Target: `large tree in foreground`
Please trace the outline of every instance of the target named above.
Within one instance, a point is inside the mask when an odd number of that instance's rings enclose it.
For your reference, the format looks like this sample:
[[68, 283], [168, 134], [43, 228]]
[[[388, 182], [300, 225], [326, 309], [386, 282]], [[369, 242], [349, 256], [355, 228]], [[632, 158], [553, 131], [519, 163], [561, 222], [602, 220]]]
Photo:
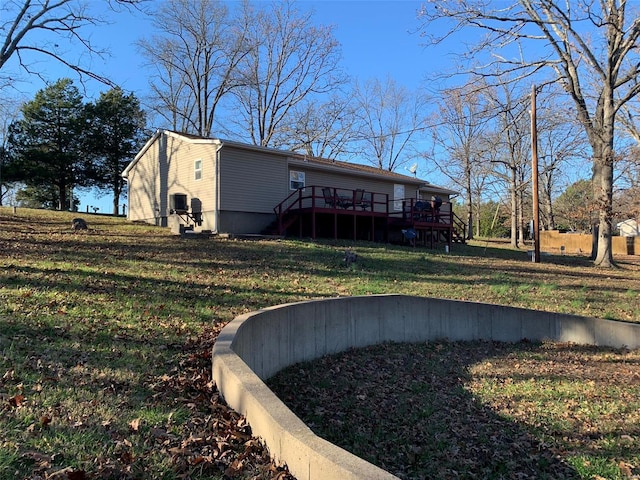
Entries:
[[562, 85], [575, 104], [578, 118], [586, 132], [592, 151], [592, 178], [595, 201], [599, 209], [598, 221], [599, 229], [596, 265], [612, 267], [612, 203], [613, 195], [615, 128], [616, 118], [622, 107], [633, 99], [640, 91], [639, 75], [640, 71], [640, 18], [637, 4], [627, 0], [583, 0], [574, 2], [555, 0], [517, 0], [510, 3], [481, 0], [430, 0], [423, 5], [420, 15], [424, 22], [422, 30], [431, 41], [439, 42], [445, 37], [431, 34], [430, 24], [439, 20], [454, 21], [453, 32], [469, 27], [486, 33], [468, 53], [472, 57], [490, 53], [490, 57], [485, 65], [492, 69], [474, 68], [478, 74], [490, 75], [496, 64], [516, 78], [550, 69], [556, 81]]

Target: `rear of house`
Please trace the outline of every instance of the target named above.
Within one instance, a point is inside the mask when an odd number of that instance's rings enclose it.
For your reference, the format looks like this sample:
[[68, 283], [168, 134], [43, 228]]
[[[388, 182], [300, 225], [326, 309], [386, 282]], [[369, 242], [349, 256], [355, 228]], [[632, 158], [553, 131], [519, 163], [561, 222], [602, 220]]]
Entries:
[[450, 211], [449, 196], [455, 192], [429, 184], [420, 179], [361, 165], [308, 157], [296, 153], [254, 146], [225, 140], [204, 138], [165, 130], [158, 130], [122, 174], [128, 181], [128, 218], [133, 221], [142, 221], [171, 228], [176, 234], [186, 227], [221, 234], [260, 234], [278, 222], [277, 211], [282, 211], [288, 200], [303, 192], [320, 192], [322, 187], [330, 187], [333, 192], [351, 192], [361, 189], [378, 199], [385, 199], [376, 208], [387, 210], [389, 215], [402, 212], [407, 199], [416, 200], [439, 196], [443, 201], [442, 209]]

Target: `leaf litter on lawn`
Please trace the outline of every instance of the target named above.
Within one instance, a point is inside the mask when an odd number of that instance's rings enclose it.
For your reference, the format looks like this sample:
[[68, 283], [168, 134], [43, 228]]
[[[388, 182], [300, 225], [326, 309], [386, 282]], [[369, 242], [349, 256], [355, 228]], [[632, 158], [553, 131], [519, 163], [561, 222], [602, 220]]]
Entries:
[[404, 479], [476, 479], [567, 479], [590, 478], [597, 472], [585, 471], [594, 457], [616, 474], [607, 478], [640, 478], [640, 352], [551, 343], [435, 342], [424, 344], [386, 344], [353, 350], [287, 368], [267, 382], [280, 398], [319, 435]]
[[[625, 259], [620, 269], [604, 272], [568, 257], [543, 265], [518, 260], [526, 253], [460, 246], [451, 255], [366, 242], [357, 245], [358, 262], [347, 269], [342, 262], [345, 244], [338, 242], [181, 240], [164, 229], [101, 216], [86, 215], [89, 232], [70, 232], [71, 219], [78, 214], [19, 209], [17, 216], [0, 207], [0, 403], [0, 478], [82, 476], [90, 478], [287, 478], [287, 472], [274, 466], [242, 418], [225, 407], [210, 379], [210, 348], [220, 327], [239, 314], [267, 306], [301, 300], [346, 295], [391, 292], [482, 301], [639, 321], [640, 313], [638, 264]], [[349, 400], [366, 403], [378, 391], [385, 393], [375, 404], [395, 418], [438, 419], [441, 414], [446, 420], [427, 422], [435, 433], [418, 429], [413, 435], [397, 421], [388, 426], [379, 421], [378, 430], [397, 441], [372, 444], [361, 424], [348, 427], [352, 415], [341, 406], [330, 426], [345, 428], [345, 437], [364, 445], [393, 470], [394, 445], [427, 478], [453, 478], [491, 473], [480, 459], [495, 455], [492, 436], [501, 439], [502, 430], [489, 435], [479, 429], [477, 445], [467, 452], [452, 441], [454, 433], [473, 433], [467, 425], [506, 421], [498, 412], [502, 401], [487, 380], [485, 388], [488, 397], [478, 415], [484, 414], [490, 420], [458, 422], [453, 416], [474, 410], [474, 402], [466, 401], [444, 416], [436, 407], [474, 398], [455, 379], [464, 377], [464, 371], [454, 368], [439, 385], [453, 385], [453, 390], [423, 391], [419, 385], [389, 387], [388, 381], [363, 380], [356, 395], [344, 395]], [[557, 466], [546, 445], [555, 443], [548, 432], [560, 431], [572, 418], [560, 415], [551, 423], [533, 419], [529, 428], [515, 406], [506, 409], [518, 422], [499, 423], [523, 445], [538, 445], [546, 453], [532, 456]], [[582, 453], [583, 464], [597, 465], [593, 452], [625, 446], [606, 437]], [[426, 438], [456, 459], [459, 471], [447, 468], [442, 454], [424, 448]], [[637, 460], [621, 454], [615, 470], [636, 472]], [[576, 402], [571, 414], [584, 420], [599, 413]], [[427, 397], [436, 402], [396, 411], [394, 407], [406, 396], [409, 407]], [[317, 415], [334, 408], [337, 392], [317, 408]], [[547, 436], [535, 443], [527, 429], [538, 428]], [[626, 445], [633, 445], [639, 436], [630, 429]], [[392, 364], [405, 369], [408, 360], [395, 359]], [[507, 458], [494, 475], [510, 465]], [[607, 436], [619, 428], [612, 421]], [[633, 406], [634, 390], [625, 399]], [[569, 445], [581, 438], [567, 435]], [[536, 411], [523, 402], [524, 411]], [[590, 474], [603, 476], [603, 469]]]
[[[219, 292], [216, 275], [189, 276], [208, 265], [195, 265], [190, 251], [165, 230], [144, 226], [134, 226], [110, 217], [88, 216], [89, 232], [70, 232], [72, 214], [19, 209], [19, 215], [3, 214], [10, 209], [0, 209], [0, 437], [0, 478], [42, 479], [104, 479], [187, 478], [292, 479], [285, 468], [276, 467], [244, 419], [225, 405], [211, 378], [211, 349], [222, 324], [248, 308], [237, 301], [220, 310], [214, 301]], [[233, 255], [212, 253], [211, 262], [236, 262]]]

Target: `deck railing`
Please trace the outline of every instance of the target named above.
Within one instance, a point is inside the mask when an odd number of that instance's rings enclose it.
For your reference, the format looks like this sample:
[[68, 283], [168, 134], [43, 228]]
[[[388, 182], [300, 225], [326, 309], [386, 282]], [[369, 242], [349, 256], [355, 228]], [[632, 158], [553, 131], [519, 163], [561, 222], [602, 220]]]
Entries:
[[[386, 218], [390, 225], [394, 224], [399, 228], [426, 229], [449, 232], [447, 238], [454, 237], [454, 240], [463, 242], [466, 235], [464, 223], [453, 213], [451, 202], [443, 202], [438, 199], [428, 200], [413, 199], [390, 200], [388, 194], [361, 190], [313, 185], [293, 191], [287, 198], [274, 207], [280, 235], [303, 214], [311, 214], [313, 227], [312, 235], [315, 235], [316, 214], [354, 215], [354, 219], [359, 216], [366, 216]], [[334, 230], [338, 228], [334, 222]]]
[[467, 226], [465, 222], [457, 215], [453, 212], [453, 217], [454, 229], [460, 237], [460, 241], [463, 243], [467, 240]]
[[444, 202], [440, 201], [437, 203], [430, 201], [410, 198], [402, 200], [402, 210], [392, 213], [390, 217], [404, 222], [416, 224], [424, 223], [427, 224], [435, 224], [451, 226], [454, 224], [452, 206], [450, 202]]
[[298, 189], [294, 191], [284, 200], [274, 208], [274, 212], [279, 218], [285, 213], [292, 210], [300, 210], [312, 208], [317, 209], [331, 209], [341, 211], [365, 211], [381, 213], [388, 213], [389, 209], [389, 203], [388, 194], [361, 190], [362, 194], [358, 193], [360, 189], [348, 189], [313, 185]]

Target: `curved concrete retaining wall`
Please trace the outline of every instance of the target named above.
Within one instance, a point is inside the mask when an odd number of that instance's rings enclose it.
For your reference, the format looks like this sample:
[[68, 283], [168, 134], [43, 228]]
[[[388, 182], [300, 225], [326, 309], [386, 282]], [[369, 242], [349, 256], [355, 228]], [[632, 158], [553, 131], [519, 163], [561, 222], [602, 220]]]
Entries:
[[318, 437], [275, 396], [263, 381], [287, 366], [349, 349], [385, 342], [417, 342], [441, 339], [458, 340], [491, 340], [513, 342], [523, 340], [551, 340], [604, 346], [640, 348], [640, 324], [622, 322], [485, 304], [399, 295], [379, 295], [363, 297], [347, 297], [282, 305], [239, 316], [222, 330], [213, 349], [213, 376], [220, 392], [229, 405], [247, 418], [254, 434], [262, 438], [276, 462], [287, 465], [290, 471], [298, 480], [395, 479], [393, 475]]

